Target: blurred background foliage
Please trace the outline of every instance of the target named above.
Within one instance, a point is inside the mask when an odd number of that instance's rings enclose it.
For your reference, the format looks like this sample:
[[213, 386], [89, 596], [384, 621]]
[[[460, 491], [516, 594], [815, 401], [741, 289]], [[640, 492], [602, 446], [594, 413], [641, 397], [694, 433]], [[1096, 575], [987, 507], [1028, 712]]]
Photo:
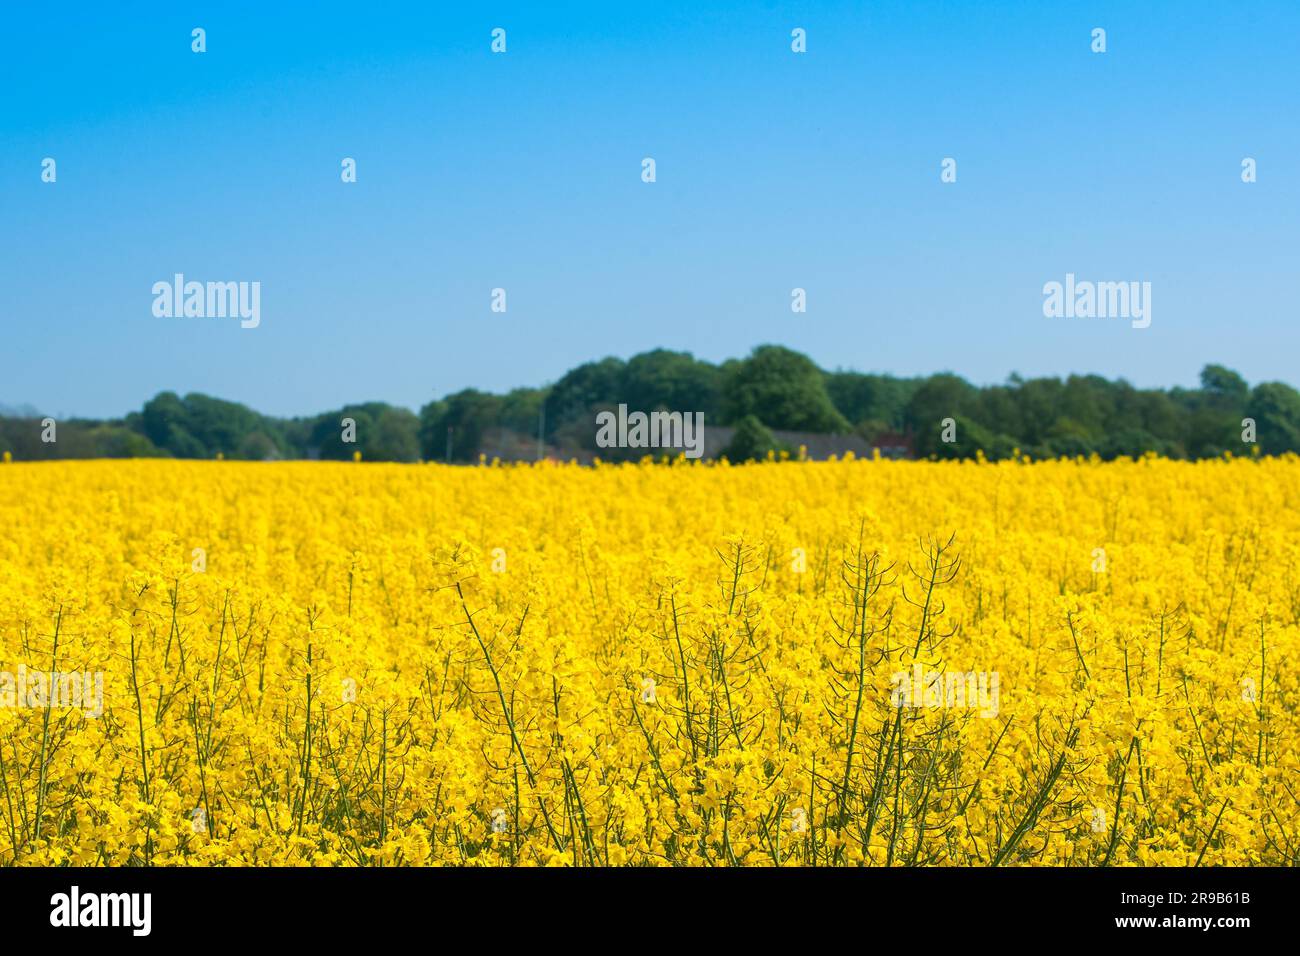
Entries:
[[[265, 460], [296, 458], [351, 459], [357, 450], [367, 461], [477, 460], [489, 436], [513, 435], [550, 455], [594, 447], [596, 413], [625, 404], [629, 410], [704, 412], [706, 424], [737, 427], [729, 453], [748, 458], [783, 448], [771, 430], [854, 435], [867, 441], [904, 436], [915, 457], [1008, 457], [1017, 450], [1036, 458], [1097, 454], [1104, 459], [1153, 451], [1172, 458], [1202, 458], [1244, 452], [1242, 419], [1254, 419], [1259, 452], [1269, 454], [1300, 451], [1300, 392], [1281, 381], [1250, 385], [1236, 372], [1215, 364], [1202, 369], [1199, 388], [1142, 389], [1095, 375], [1026, 379], [1013, 374], [1004, 384], [977, 386], [950, 372], [910, 378], [819, 368], [806, 356], [782, 346], [762, 345], [745, 358], [713, 364], [686, 353], [659, 349], [624, 360], [611, 357], [579, 365], [550, 386], [493, 394], [469, 388], [429, 402], [417, 413], [381, 402], [365, 402], [303, 418], [277, 418], [261, 414], [241, 404], [201, 394], [160, 393], [121, 420], [57, 420], [57, 442], [42, 442], [43, 414], [33, 408], [0, 409], [0, 448], [16, 459], [119, 457], [223, 458]], [[956, 424], [957, 441], [943, 442], [941, 423], [951, 417]], [[355, 443], [343, 439], [344, 418], [355, 422]]]

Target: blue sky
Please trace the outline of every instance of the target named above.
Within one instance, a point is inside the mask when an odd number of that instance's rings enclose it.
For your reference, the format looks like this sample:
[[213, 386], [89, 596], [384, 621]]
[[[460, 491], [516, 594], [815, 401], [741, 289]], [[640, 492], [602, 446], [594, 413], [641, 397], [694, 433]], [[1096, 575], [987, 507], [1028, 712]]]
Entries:
[[[957, 2], [553, 4], [315, 3], [288, 13], [261, 2], [9, 5], [0, 34], [0, 401], [62, 414], [122, 415], [162, 389], [209, 392], [276, 414], [304, 414], [372, 398], [414, 407], [451, 390], [545, 384], [584, 360], [666, 346], [717, 361], [775, 341], [806, 352], [822, 366], [911, 374], [949, 369], [983, 384], [1021, 375], [1097, 372], [1146, 385], [1192, 384], [1202, 364], [1221, 361], [1254, 380], [1299, 381], [1300, 329], [1300, 4]], [[1043, 317], [1042, 285], [1070, 272], [1084, 279], [1152, 282], [1152, 324]], [[189, 279], [261, 281], [261, 323], [154, 317], [151, 286], [179, 271]], [[341, 158], [357, 159], [358, 183], [340, 182]], [[958, 182], [940, 183], [942, 158], [958, 160]], [[791, 288], [807, 289], [808, 312], [790, 312]], [[1259, 182], [1242, 184], [1240, 162], [1255, 157]], [[507, 30], [507, 54], [490, 52], [492, 28]], [[790, 52], [792, 28], [807, 30], [807, 54]], [[1092, 28], [1107, 29], [1107, 53], [1090, 52]], [[191, 53], [191, 28], [207, 30], [207, 53]], [[492, 288], [507, 289], [508, 312], [490, 311]], [[41, 183], [41, 160], [56, 158], [58, 182]], [[657, 183], [641, 182], [641, 159], [656, 159]]]

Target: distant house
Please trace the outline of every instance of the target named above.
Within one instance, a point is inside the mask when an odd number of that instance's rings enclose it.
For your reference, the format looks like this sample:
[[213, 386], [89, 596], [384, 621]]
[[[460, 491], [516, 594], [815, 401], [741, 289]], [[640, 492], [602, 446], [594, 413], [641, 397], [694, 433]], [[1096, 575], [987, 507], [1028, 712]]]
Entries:
[[493, 428], [484, 430], [477, 453], [489, 462], [495, 459], [505, 462], [534, 461], [541, 459], [556, 461], [576, 460], [583, 464], [590, 464], [595, 457], [594, 453], [586, 449], [561, 447], [550, 443], [544, 443], [540, 448], [536, 437], [506, 428]]
[[895, 459], [910, 459], [915, 457], [915, 451], [911, 436], [900, 432], [882, 432], [876, 436], [871, 445], [879, 450], [881, 457]]

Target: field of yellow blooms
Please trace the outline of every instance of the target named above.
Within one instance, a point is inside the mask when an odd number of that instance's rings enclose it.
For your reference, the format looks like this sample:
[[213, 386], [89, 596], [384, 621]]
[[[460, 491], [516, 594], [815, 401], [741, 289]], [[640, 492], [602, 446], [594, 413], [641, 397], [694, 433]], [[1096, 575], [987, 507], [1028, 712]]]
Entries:
[[1300, 459], [959, 463], [864, 461], [809, 463], [484, 466], [142, 461], [0, 464], [0, 864], [39, 865], [1200, 865], [1295, 864], [1300, 853]]

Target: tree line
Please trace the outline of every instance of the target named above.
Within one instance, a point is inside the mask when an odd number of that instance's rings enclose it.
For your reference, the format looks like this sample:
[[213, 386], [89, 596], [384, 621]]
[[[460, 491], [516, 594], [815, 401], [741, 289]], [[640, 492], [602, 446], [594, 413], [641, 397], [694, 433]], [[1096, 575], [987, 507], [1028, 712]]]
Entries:
[[1000, 385], [976, 386], [949, 372], [911, 378], [820, 368], [806, 356], [781, 346], [762, 345], [745, 358], [714, 364], [685, 353], [659, 349], [624, 360], [611, 357], [577, 366], [548, 387], [518, 388], [501, 395], [468, 388], [429, 402], [417, 412], [380, 402], [366, 402], [307, 417], [279, 418], [261, 414], [241, 404], [201, 394], [161, 393], [122, 419], [58, 421], [55, 441], [41, 440], [48, 428], [33, 414], [0, 416], [0, 448], [16, 459], [122, 457], [269, 459], [310, 458], [347, 460], [359, 452], [365, 461], [476, 461], [490, 435], [510, 434], [543, 446], [548, 455], [595, 449], [595, 413], [624, 404], [631, 410], [704, 412], [706, 425], [736, 426], [729, 457], [742, 459], [785, 448], [772, 431], [855, 435], [868, 442], [905, 440], [918, 458], [1009, 457], [1017, 451], [1035, 458], [1097, 454], [1104, 459], [1154, 453], [1188, 459], [1250, 453], [1253, 444], [1264, 455], [1300, 451], [1300, 392], [1281, 381], [1249, 385], [1238, 373], [1219, 365], [1206, 365], [1197, 388], [1144, 389], [1096, 375], [1023, 379], [1016, 374]]

